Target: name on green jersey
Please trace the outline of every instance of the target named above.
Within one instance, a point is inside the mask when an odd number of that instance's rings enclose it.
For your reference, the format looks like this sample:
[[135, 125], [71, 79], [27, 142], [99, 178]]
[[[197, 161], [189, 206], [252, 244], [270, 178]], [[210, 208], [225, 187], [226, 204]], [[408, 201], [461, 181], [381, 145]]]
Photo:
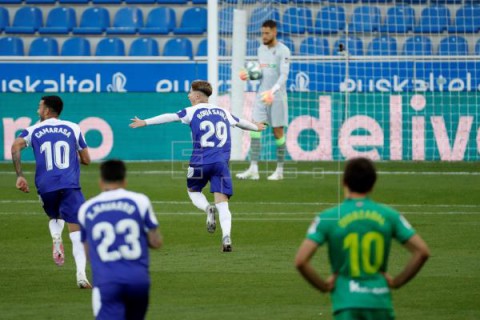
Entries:
[[353, 211], [345, 216], [341, 219], [339, 220], [338, 225], [343, 228], [347, 227], [350, 223], [360, 220], [369, 220], [374, 221], [383, 226], [385, 222], [385, 218], [376, 211], [366, 210], [355, 210], [357, 211]]

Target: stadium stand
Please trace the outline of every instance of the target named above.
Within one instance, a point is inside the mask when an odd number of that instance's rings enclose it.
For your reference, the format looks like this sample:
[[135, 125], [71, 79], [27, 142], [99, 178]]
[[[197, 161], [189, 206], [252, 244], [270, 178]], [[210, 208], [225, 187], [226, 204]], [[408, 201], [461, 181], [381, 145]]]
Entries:
[[441, 33], [447, 30], [450, 24], [450, 10], [445, 6], [430, 6], [422, 9], [419, 25], [413, 30], [417, 33]]
[[[265, 7], [256, 7], [252, 12], [250, 16], [249, 21], [247, 28], [248, 33], [256, 34], [260, 34], [261, 30], [261, 26], [264, 21], [270, 19], [279, 22], [281, 21], [280, 16], [279, 10], [277, 8]], [[277, 23], [277, 29], [281, 29], [280, 23]]]
[[58, 56], [59, 51], [58, 44], [57, 40], [53, 38], [49, 37], [41, 37], [34, 40], [33, 40], [30, 46], [29, 53], [30, 56]]
[[176, 17], [175, 12], [172, 8], [168, 7], [159, 7], [153, 9], [149, 12], [146, 20], [145, 27], [139, 29], [139, 34], [160, 34], [164, 35], [168, 34], [174, 30], [176, 26]]
[[384, 56], [393, 55], [397, 55], [397, 42], [395, 38], [394, 37], [386, 36], [383, 36], [375, 38], [369, 43], [367, 50], [367, 55]]
[[460, 8], [457, 10], [455, 18], [453, 25], [448, 28], [448, 33], [475, 33], [480, 31], [480, 6], [469, 5]]
[[340, 45], [343, 45], [343, 50], [344, 50], [348, 51], [350, 55], [363, 55], [363, 43], [361, 39], [357, 37], [351, 37], [353, 36], [347, 37], [343, 36], [335, 42], [333, 50], [333, 54], [337, 55], [342, 54], [340, 50]]
[[233, 17], [233, 13], [234, 7], [227, 7], [219, 10], [218, 22], [219, 24], [219, 33], [228, 35], [232, 34], [233, 28], [233, 23], [232, 25]]
[[[196, 56], [207, 56], [208, 52], [208, 39], [204, 37], [199, 43], [197, 52]], [[221, 56], [226, 56], [228, 51], [227, 52], [226, 43], [224, 39], [219, 39], [218, 48], [218, 54]]]
[[306, 32], [312, 32], [313, 24], [312, 13], [310, 9], [305, 7], [291, 7], [287, 8], [283, 14], [283, 19], [282, 24], [281, 33], [290, 34], [303, 34]]
[[109, 13], [107, 9], [102, 7], [90, 7], [85, 10], [82, 15], [79, 27], [73, 29], [73, 34], [100, 34], [104, 33], [107, 28], [110, 27], [110, 17]]
[[405, 41], [404, 46], [402, 51], [403, 55], [431, 55], [433, 54], [432, 43], [430, 38], [425, 36], [414, 36], [409, 38]]
[[133, 41], [130, 47], [129, 54], [131, 56], [158, 56], [159, 54], [159, 48], [158, 43], [155, 39], [143, 37], [144, 38], [138, 38]]
[[163, 56], [186, 56], [192, 59], [193, 55], [192, 43], [191, 43], [190, 39], [186, 38], [172, 38], [167, 41], [164, 46]]
[[183, 13], [179, 28], [174, 28], [174, 34], [179, 35], [184, 35], [188, 34], [190, 35], [199, 34], [203, 34], [207, 29], [207, 10], [202, 7], [195, 7], [185, 10]]
[[448, 36], [440, 41], [438, 49], [438, 55], [446, 56], [446, 55], [450, 56], [463, 55], [468, 55], [468, 42], [463, 37], [459, 36]]
[[25, 3], [27, 4], [42, 5], [40, 4], [50, 5], [54, 5], [56, 1], [57, 0], [25, 0]]
[[15, 34], [34, 34], [43, 24], [43, 19], [41, 10], [39, 8], [30, 6], [25, 6], [18, 9], [15, 14], [12, 26], [8, 27], [9, 26], [5, 27], [5, 32]]
[[76, 13], [73, 8], [61, 7], [57, 7], [50, 10], [46, 22], [45, 27], [39, 27], [39, 34], [66, 34], [70, 33], [77, 24], [76, 21]]
[[24, 45], [22, 39], [18, 37], [7, 37], [3, 38], [0, 38], [0, 56], [23, 56], [24, 54]]
[[90, 56], [91, 54], [91, 48], [90, 43], [87, 39], [80, 37], [72, 37], [68, 39], [63, 43], [61, 52], [61, 56]]
[[312, 37], [307, 37], [302, 40], [300, 45], [299, 54], [302, 55], [306, 56], [311, 55], [315, 56], [316, 55], [329, 55], [330, 53], [328, 40], [326, 38]]
[[349, 31], [354, 33], [363, 32], [374, 32], [380, 30], [381, 17], [381, 13], [380, 9], [376, 6], [361, 6], [355, 8], [353, 12], [349, 26]]
[[95, 55], [98, 56], [124, 56], [125, 54], [125, 45], [122, 39], [118, 38], [105, 38], [101, 40], [100, 40], [98, 44], [97, 45]]
[[256, 56], [257, 54], [257, 50], [260, 45], [260, 41], [256, 39], [247, 39], [246, 50], [247, 51], [246, 55], [249, 56]]
[[314, 27], [312, 32], [315, 34], [335, 34], [344, 30], [346, 25], [346, 16], [344, 8], [340, 6], [328, 6], [322, 8], [317, 14]]
[[279, 36], [277, 39], [285, 45], [290, 49], [291, 55], [295, 55], [296, 51], [295, 50], [295, 44], [293, 40], [289, 37], [285, 36]]
[[406, 33], [413, 30], [415, 23], [415, 11], [412, 7], [404, 5], [398, 5], [396, 6], [390, 7], [387, 11], [384, 25], [380, 27], [380, 32], [395, 33]]
[[139, 8], [132, 6], [123, 7], [117, 11], [115, 15], [112, 27], [106, 29], [106, 34], [113, 34], [117, 35], [122, 34], [136, 34], [139, 29], [143, 27], [143, 12]]
[[3, 7], [0, 7], [0, 34], [5, 28], [5, 27], [9, 26], [9, 13], [7, 9]]

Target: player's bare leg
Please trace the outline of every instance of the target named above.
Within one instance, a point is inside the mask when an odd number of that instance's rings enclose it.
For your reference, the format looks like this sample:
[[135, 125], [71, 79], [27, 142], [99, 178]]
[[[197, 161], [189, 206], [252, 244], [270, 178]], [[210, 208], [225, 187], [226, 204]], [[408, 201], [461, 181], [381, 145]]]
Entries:
[[283, 180], [283, 171], [285, 155], [286, 145], [286, 141], [284, 133], [284, 128], [282, 127], [275, 127], [277, 128], [273, 128], [275, 139], [276, 146], [277, 164], [276, 170], [266, 179], [270, 180]]

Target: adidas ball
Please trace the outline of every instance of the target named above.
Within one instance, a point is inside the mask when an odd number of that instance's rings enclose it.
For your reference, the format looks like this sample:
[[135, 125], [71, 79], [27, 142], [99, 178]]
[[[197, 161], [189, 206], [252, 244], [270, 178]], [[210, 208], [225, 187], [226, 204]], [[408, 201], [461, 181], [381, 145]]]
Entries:
[[249, 79], [254, 80], [258, 80], [262, 78], [262, 70], [259, 63], [255, 61], [248, 61], [247, 63], [246, 61], [245, 67], [248, 73], [249, 77]]

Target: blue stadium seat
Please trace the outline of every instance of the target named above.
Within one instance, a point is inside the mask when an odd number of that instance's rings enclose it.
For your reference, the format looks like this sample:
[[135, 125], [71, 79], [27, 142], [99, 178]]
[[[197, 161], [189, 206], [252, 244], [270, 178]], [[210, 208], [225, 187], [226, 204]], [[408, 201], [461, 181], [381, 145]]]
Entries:
[[192, 4], [195, 5], [204, 5], [208, 4], [208, 0], [192, 0]]
[[286, 36], [281, 36], [277, 37], [277, 39], [278, 41], [283, 43], [284, 45], [288, 47], [291, 53], [291, 55], [294, 55], [295, 53], [295, 45], [292, 39]]
[[367, 55], [384, 56], [393, 55], [397, 55], [397, 42], [394, 37], [386, 36], [382, 36], [373, 39], [369, 44], [367, 50]]
[[59, 51], [58, 44], [57, 40], [53, 38], [47, 37], [42, 37], [34, 39], [30, 45], [29, 54], [31, 56], [58, 56]]
[[474, 6], [470, 5], [462, 7], [457, 10], [454, 25], [448, 28], [448, 33], [475, 33], [480, 31], [480, 6]]
[[269, 20], [273, 20], [277, 23], [277, 27], [280, 31], [281, 26], [279, 24], [280, 18], [280, 14], [277, 8], [273, 7], [256, 7], [252, 12], [250, 16], [249, 21], [247, 28], [247, 32], [251, 34], [261, 34], [261, 27], [264, 21]]
[[403, 47], [403, 52], [402, 50], [403, 55], [431, 55], [433, 54], [432, 43], [430, 38], [425, 36], [415, 36], [407, 39], [406, 40]]
[[184, 11], [180, 24], [180, 27], [174, 29], [174, 34], [180, 35], [189, 34], [203, 34], [207, 29], [207, 9], [203, 7], [193, 7]]
[[418, 26], [413, 29], [417, 33], [441, 33], [447, 30], [447, 29], [450, 24], [450, 12], [447, 6], [431, 6], [423, 9], [421, 13], [420, 21]]
[[157, 3], [162, 5], [165, 4], [187, 4], [188, 0], [157, 0]]
[[39, 34], [67, 34], [72, 31], [75, 26], [76, 28], [76, 14], [74, 8], [60, 7], [56, 7], [49, 12], [46, 22], [45, 27], [39, 28]]
[[449, 36], [442, 39], [439, 44], [438, 51], [438, 55], [449, 56], [468, 55], [469, 53], [468, 43], [466, 39], [460, 36]]
[[3, 7], [0, 7], [0, 34], [5, 28], [5, 27], [9, 26], [9, 13], [7, 9]]
[[349, 26], [349, 32], [363, 32], [374, 32], [380, 30], [381, 17], [381, 13], [379, 7], [375, 6], [361, 6], [355, 8], [353, 12]]
[[400, 4], [410, 4], [414, 5], [421, 4], [427, 4], [428, 0], [397, 0], [397, 3]]
[[125, 46], [123, 41], [119, 38], [104, 38], [97, 44], [95, 56], [124, 56], [125, 54]]
[[340, 45], [342, 45], [344, 51], [348, 51], [350, 55], [363, 55], [363, 43], [361, 39], [357, 37], [353, 37], [351, 36], [347, 38], [347, 37], [343, 36], [335, 42], [333, 50], [334, 55], [339, 55], [340, 53]]
[[0, 0], [0, 4], [21, 4], [23, 0]]
[[464, 4], [467, 5], [480, 5], [480, 0], [464, 0]]
[[315, 25], [313, 29], [313, 33], [318, 34], [335, 34], [339, 32], [344, 30], [346, 25], [346, 18], [345, 9], [340, 6], [328, 6], [322, 8], [317, 14], [315, 21]]
[[305, 37], [301, 42], [299, 52], [300, 50], [300, 55], [307, 55], [311, 56], [322, 55], [329, 55], [330, 53], [328, 40], [326, 38], [312, 37]]
[[[206, 38], [202, 40], [201, 40], [198, 46], [197, 56], [207, 56], [208, 54], [208, 39]], [[226, 56], [227, 52], [226, 43], [224, 39], [219, 39], [218, 48], [218, 52], [219, 56]]]
[[122, 0], [92, 0], [92, 3], [95, 4], [101, 4], [112, 5], [121, 4]]
[[171, 38], [165, 43], [163, 52], [163, 56], [186, 56], [192, 59], [193, 55], [193, 50], [191, 41], [187, 38]]
[[63, 43], [61, 52], [61, 56], [90, 56], [91, 54], [91, 49], [90, 42], [85, 38], [77, 37], [73, 37], [68, 39]]
[[24, 48], [23, 41], [21, 38], [17, 37], [6, 37], [4, 38], [0, 38], [0, 56], [23, 56], [24, 54]]
[[115, 15], [112, 27], [106, 29], [106, 34], [136, 34], [139, 29], [143, 27], [143, 13], [139, 8], [135, 7], [124, 7], [119, 9]]
[[78, 28], [74, 28], [73, 31], [74, 34], [102, 34], [110, 25], [110, 18], [109, 13], [107, 9], [102, 7], [91, 7], [86, 9], [83, 13], [81, 17], [80, 23]]
[[51, 5], [55, 4], [56, 0], [25, 0], [25, 3], [28, 4], [35, 4], [39, 5], [40, 4]]
[[457, 4], [462, 4], [462, 0], [430, 0], [430, 4], [435, 5], [440, 5]]
[[155, 0], [124, 0], [126, 4], [153, 4], [157, 1]]
[[415, 11], [412, 7], [405, 5], [399, 5], [391, 7], [387, 10], [385, 22], [383, 26], [381, 26], [380, 31], [390, 33], [406, 33], [413, 30], [415, 23]]
[[[224, 3], [233, 4], [237, 4], [240, 2], [237, 0], [223, 0]], [[243, 0], [242, 3], [245, 4], [254, 4], [258, 1], [256, 0]]]
[[168, 7], [158, 7], [151, 10], [148, 15], [146, 21], [145, 27], [139, 29], [139, 34], [167, 34], [173, 31], [176, 26], [176, 16], [175, 12], [172, 8]]
[[480, 55], [480, 39], [479, 39], [476, 44], [475, 47], [475, 55]]
[[328, 0], [328, 2], [333, 3], [341, 3], [339, 4], [348, 3], [357, 3], [360, 1], [358, 0]]
[[231, 7], [227, 7], [223, 8], [219, 11], [218, 21], [219, 27], [219, 33], [222, 34], [232, 34], [233, 28], [233, 14], [235, 7], [229, 6]]
[[312, 12], [309, 8], [305, 7], [290, 7], [285, 10], [283, 17], [281, 32], [288, 34], [303, 34], [306, 32], [311, 32], [313, 27]]
[[260, 42], [256, 39], [247, 39], [246, 50], [247, 51], [246, 54], [248, 56], [257, 56], [258, 49], [260, 45]]
[[380, 4], [390, 3], [394, 1], [392, 0], [361, 0], [362, 3], [375, 4], [377, 3]]
[[158, 43], [155, 39], [146, 37], [142, 37], [144, 38], [138, 38], [134, 40], [131, 44], [129, 54], [131, 56], [158, 56], [159, 54], [159, 50]]
[[12, 26], [4, 28], [6, 33], [32, 34], [36, 32], [43, 24], [43, 20], [42, 13], [40, 9], [36, 7], [25, 6], [18, 9], [15, 14]]
[[59, 0], [57, 1], [61, 4], [87, 4], [91, 1], [89, 0]]

